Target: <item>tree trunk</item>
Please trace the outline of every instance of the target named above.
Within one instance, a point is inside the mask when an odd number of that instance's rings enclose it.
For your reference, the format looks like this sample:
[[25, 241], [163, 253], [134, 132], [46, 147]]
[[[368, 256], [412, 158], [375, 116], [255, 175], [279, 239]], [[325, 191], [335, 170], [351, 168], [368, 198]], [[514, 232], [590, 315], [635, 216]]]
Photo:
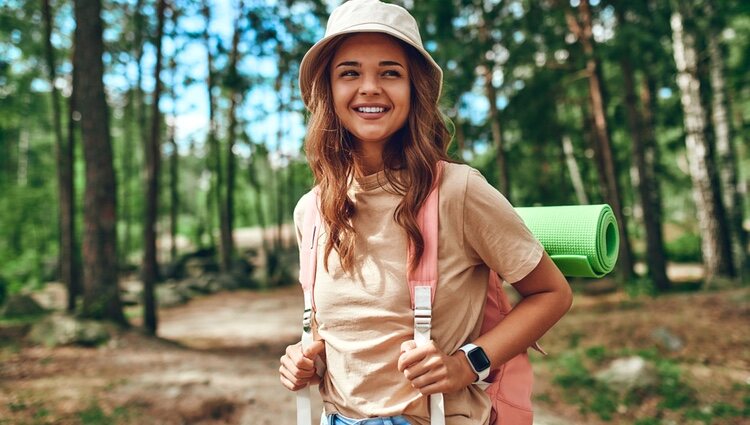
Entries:
[[[229, 72], [231, 76], [229, 120], [226, 153], [227, 179], [224, 210], [223, 208], [224, 217], [221, 223], [225, 228], [222, 234], [222, 243], [226, 252], [234, 253], [233, 227], [234, 221], [234, 195], [236, 179], [236, 158], [234, 152], [236, 140], [237, 115], [236, 111], [238, 103], [240, 103], [242, 94], [238, 86], [239, 82], [239, 76], [237, 65], [239, 58], [239, 42], [242, 35], [241, 22], [244, 10], [244, 1], [240, 0], [238, 7], [239, 12], [235, 22], [230, 59]], [[231, 270], [231, 256], [222, 259], [227, 262], [222, 266], [226, 271]]]
[[731, 253], [724, 248], [728, 246], [726, 242], [727, 232], [722, 204], [714, 190], [716, 177], [711, 158], [711, 147], [705, 137], [705, 113], [701, 104], [700, 93], [700, 83], [697, 73], [697, 59], [692, 35], [684, 31], [682, 14], [679, 8], [675, 8], [670, 21], [672, 30], [674, 59], [678, 70], [677, 83], [681, 92], [681, 103], [684, 111], [685, 139], [689, 167], [693, 188], [693, 195], [696, 206], [701, 237], [701, 245], [706, 281], [709, 285], [717, 276], [732, 276]]
[[[68, 274], [70, 281], [67, 287], [68, 294], [67, 305], [67, 311], [75, 312], [77, 300], [82, 294], [81, 269], [81, 254], [77, 238], [75, 214], [76, 201], [74, 179], [74, 171], [76, 131], [77, 127], [76, 123], [80, 118], [80, 114], [77, 108], [77, 93], [80, 80], [74, 66], [71, 72], [71, 92], [68, 102], [67, 145], [62, 153], [65, 163], [60, 172], [65, 174], [62, 178], [69, 190], [70, 204], [66, 210], [70, 217], [70, 225], [69, 229], [71, 237], [69, 244], [72, 248], [70, 270], [61, 269], [61, 274], [64, 278]], [[75, 61], [75, 42], [72, 47], [72, 55], [71, 62]]]
[[[170, 63], [170, 68], [171, 74], [170, 95], [172, 102], [172, 121], [169, 131], [169, 141], [172, 152], [171, 152], [169, 164], [169, 173], [170, 215], [170, 261], [174, 263], [177, 259], [177, 245], [176, 241], [178, 225], [178, 218], [179, 196], [178, 186], [179, 174], [179, 156], [176, 138], [177, 99], [175, 94], [177, 65], [176, 67], [176, 52]], [[173, 20], [176, 22], [174, 15], [176, 13], [173, 9]]]
[[595, 55], [592, 31], [592, 20], [588, 0], [581, 0], [579, 8], [581, 20], [580, 24], [570, 10], [566, 8], [566, 18], [571, 31], [577, 35], [586, 56], [586, 70], [588, 75], [589, 89], [589, 99], [594, 120], [594, 128], [596, 137], [600, 150], [604, 173], [601, 177], [605, 183], [605, 197], [616, 215], [620, 236], [620, 245], [618, 261], [622, 276], [626, 281], [633, 276], [633, 263], [628, 234], [626, 218], [623, 211], [616, 166], [613, 156], [606, 114], [603, 83], [599, 62]]
[[[282, 248], [283, 201], [283, 179], [281, 173], [280, 166], [275, 168], [270, 166], [271, 175], [275, 198], [274, 202], [275, 206], [275, 220], [276, 228], [272, 255], [278, 255]], [[277, 115], [279, 120], [278, 123], [275, 152], [280, 155], [283, 136], [283, 124], [282, 120], [285, 108], [284, 102], [281, 91], [283, 78], [288, 69], [288, 63], [281, 44], [277, 44], [277, 53], [279, 60], [279, 71], [275, 79], [274, 89], [277, 94], [279, 104]]]
[[156, 231], [158, 212], [159, 177], [161, 164], [160, 124], [161, 118], [159, 107], [162, 86], [160, 76], [162, 65], [162, 39], [164, 30], [165, 0], [158, 0], [157, 11], [156, 62], [154, 73], [155, 86], [153, 92], [150, 136], [145, 151], [145, 183], [146, 189], [144, 227], [144, 254], [142, 274], [143, 284], [143, 309], [144, 324], [148, 332], [155, 335], [157, 327], [157, 315], [155, 299], [155, 285], [159, 278], [157, 251], [157, 238]]
[[74, 68], [78, 75], [80, 83], [77, 90], [83, 140], [86, 178], [84, 208], [84, 218], [85, 228], [83, 246], [84, 266], [84, 297], [83, 316], [110, 320], [123, 325], [127, 324], [123, 313], [119, 295], [116, 244], [116, 185], [112, 159], [112, 149], [108, 125], [109, 120], [103, 82], [103, 50], [101, 7], [100, 0], [75, 0], [74, 5], [76, 26]]
[[[647, 262], [649, 275], [654, 285], [658, 291], [663, 292], [670, 288], [670, 283], [666, 274], [666, 265], [661, 226], [660, 208], [658, 199], [659, 189], [648, 169], [643, 131], [645, 127], [638, 111], [637, 105], [634, 72], [627, 56], [621, 56], [620, 63], [623, 74], [625, 97], [626, 116], [631, 135], [633, 150], [632, 150], [634, 169], [634, 184], [637, 188], [640, 198], [646, 235]], [[652, 201], [654, 192], [657, 196], [655, 205]], [[621, 22], [624, 17], [620, 16]]]
[[564, 135], [562, 138], [562, 143], [566, 166], [567, 166], [571, 180], [572, 185], [573, 185], [578, 203], [582, 205], [587, 205], [589, 202], [584, 186], [583, 181], [577, 161], [574, 154], [574, 148], [570, 136]]
[[661, 201], [661, 192], [656, 175], [656, 166], [658, 162], [658, 148], [655, 133], [655, 122], [654, 118], [655, 100], [653, 96], [655, 85], [655, 79], [649, 74], [645, 72], [640, 94], [642, 113], [638, 122], [643, 143], [635, 150], [643, 151], [635, 154], [640, 180], [639, 191], [644, 213], [644, 222], [647, 240], [647, 258], [650, 276], [656, 288], [660, 290], [666, 289], [671, 285], [666, 272], [666, 261], [662, 228], [663, 212]]
[[[56, 68], [55, 53], [51, 41], [53, 26], [53, 18], [49, 0], [42, 0], [42, 6], [45, 29], [45, 42], [46, 64], [52, 91], [51, 96], [53, 115], [53, 125], [55, 137], [59, 201], [58, 223], [59, 227], [59, 277], [62, 283], [69, 289], [78, 286], [76, 270], [76, 256], [77, 248], [75, 242], [73, 167], [73, 139], [65, 141], [62, 129], [62, 113], [60, 108], [58, 91], [55, 84], [56, 78]], [[68, 300], [68, 311], [74, 311], [76, 291], [68, 291], [75, 295]]]
[[711, 1], [704, 4], [706, 15], [709, 20], [709, 28], [707, 36], [709, 59], [709, 68], [712, 96], [712, 121], [715, 137], [718, 172], [721, 187], [722, 199], [729, 221], [729, 227], [731, 231], [731, 245], [733, 260], [738, 277], [742, 280], [747, 262], [747, 255], [746, 251], [747, 237], [743, 227], [744, 210], [741, 196], [738, 189], [737, 155], [733, 141], [729, 110], [725, 77], [725, 66], [720, 44], [719, 27], [716, 22], [716, 16]]
[[[268, 243], [268, 238], [266, 235], [266, 230], [268, 223], [264, 212], [261, 187], [258, 178], [258, 157], [261, 156], [257, 153], [258, 147], [251, 154], [248, 166], [248, 181], [256, 197], [256, 202], [254, 202], [254, 207], [256, 216], [261, 232], [262, 247], [265, 255], [267, 256], [270, 250]], [[250, 146], [253, 146], [252, 141]]]
[[174, 263], [177, 259], [177, 245], [176, 241], [178, 225], [178, 211], [179, 201], [178, 184], [179, 174], [178, 169], [179, 165], [178, 158], [178, 149], [174, 134], [174, 129], [173, 132], [169, 139], [169, 141], [172, 151], [169, 164], [170, 184], [169, 188], [170, 196], [170, 260]]
[[[145, 95], [142, 87], [143, 73], [143, 67], [142, 62], [144, 49], [145, 19], [142, 12], [143, 8], [143, 0], [137, 0], [134, 9], [134, 41], [135, 49], [136, 81], [134, 85], [134, 105], [128, 105], [134, 113], [137, 135], [136, 141], [145, 148], [148, 142], [146, 125], [146, 116]], [[133, 154], [123, 156], [123, 200], [124, 241], [121, 245], [124, 251], [121, 255], [123, 259], [127, 259], [128, 254], [133, 251], [133, 236], [132, 232], [134, 212], [133, 203], [134, 198], [131, 183], [136, 166], [134, 165], [137, 149], [133, 149]]]
[[210, 40], [209, 27], [211, 20], [210, 8], [207, 0], [202, 1], [202, 11], [206, 26], [203, 35], [207, 51], [207, 62], [208, 70], [207, 85], [209, 101], [209, 128], [208, 141], [213, 179], [213, 196], [219, 221], [220, 238], [219, 249], [219, 264], [222, 272], [227, 272], [231, 263], [232, 251], [231, 235], [228, 231], [226, 205], [223, 199], [224, 183], [224, 178], [221, 161], [221, 149], [217, 134], [216, 109], [216, 101], [213, 90], [216, 85], [216, 75], [213, 64], [214, 60]]
[[[490, 122], [493, 145], [496, 154], [495, 158], [498, 171], [498, 190], [509, 200], [511, 200], [510, 178], [505, 151], [502, 129], [499, 113], [497, 106], [497, 91], [492, 82], [494, 66], [493, 62], [482, 57], [482, 61], [484, 68], [484, 86], [485, 92], [489, 105], [489, 114], [488, 119]], [[480, 24], [479, 31], [479, 39], [483, 46], [489, 45], [490, 43], [486, 20], [489, 18], [483, 8], [483, 18]]]

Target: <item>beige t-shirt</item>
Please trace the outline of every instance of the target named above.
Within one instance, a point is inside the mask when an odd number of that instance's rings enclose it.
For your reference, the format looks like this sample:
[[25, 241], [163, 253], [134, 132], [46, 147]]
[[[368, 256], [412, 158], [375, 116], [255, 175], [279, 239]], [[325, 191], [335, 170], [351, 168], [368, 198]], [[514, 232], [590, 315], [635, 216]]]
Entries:
[[[400, 199], [381, 172], [355, 181], [349, 194], [357, 209], [352, 221], [357, 233], [355, 271], [352, 276], [343, 272], [335, 249], [328, 258], [329, 272], [324, 269], [323, 256], [327, 234], [320, 235], [314, 300], [315, 304], [314, 325], [320, 338], [326, 341], [327, 370], [319, 389], [328, 414], [336, 412], [351, 418], [403, 415], [414, 425], [429, 425], [429, 403], [396, 368], [402, 342], [413, 339], [413, 315], [406, 278], [407, 235], [392, 217]], [[451, 354], [478, 337], [488, 280], [488, 265], [509, 283], [516, 283], [536, 267], [544, 249], [525, 226], [508, 201], [475, 170], [465, 165], [445, 164], [439, 194], [439, 280], [434, 301], [431, 337], [444, 352]], [[481, 389], [471, 385], [461, 391], [445, 395], [446, 424], [451, 425], [488, 424], [491, 402]], [[308, 193], [298, 203], [294, 213], [298, 236], [303, 222]]]

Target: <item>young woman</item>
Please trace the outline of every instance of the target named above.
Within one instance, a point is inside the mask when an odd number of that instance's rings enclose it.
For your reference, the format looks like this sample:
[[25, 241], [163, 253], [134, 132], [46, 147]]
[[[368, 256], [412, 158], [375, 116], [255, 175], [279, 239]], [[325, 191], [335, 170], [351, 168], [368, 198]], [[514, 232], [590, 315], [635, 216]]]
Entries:
[[[303, 351], [300, 344], [289, 346], [280, 361], [280, 382], [293, 392], [318, 381], [329, 424], [430, 424], [428, 395], [444, 393], [446, 424], [489, 424], [491, 409], [489, 398], [474, 382], [479, 378], [462, 347], [472, 344], [482, 351], [492, 366], [502, 365], [534, 343], [565, 314], [573, 300], [567, 282], [505, 198], [474, 169], [454, 163], [445, 155], [450, 135], [437, 105], [442, 85], [442, 71], [423, 47], [415, 20], [405, 9], [375, 0], [352, 0], [338, 7], [330, 17], [325, 36], [308, 51], [299, 69], [302, 97], [311, 114], [305, 148], [316, 183], [323, 229], [319, 236], [313, 326], [316, 341]], [[434, 184], [439, 185], [439, 284], [432, 305], [432, 341], [417, 348], [414, 339], [414, 317], [405, 276], [423, 255], [424, 247], [416, 216]], [[491, 269], [524, 297], [501, 324], [480, 336], [482, 310]], [[294, 213], [299, 237], [310, 192], [301, 199]], [[319, 379], [315, 359], [320, 356], [328, 367]], [[407, 258], [408, 244], [414, 245], [415, 258]]]

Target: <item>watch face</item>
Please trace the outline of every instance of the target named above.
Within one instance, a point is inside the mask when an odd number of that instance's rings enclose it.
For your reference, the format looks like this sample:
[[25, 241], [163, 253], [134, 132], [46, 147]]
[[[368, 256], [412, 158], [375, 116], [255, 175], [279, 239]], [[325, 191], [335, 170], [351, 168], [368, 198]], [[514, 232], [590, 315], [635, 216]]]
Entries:
[[476, 371], [482, 371], [490, 367], [490, 361], [481, 347], [478, 347], [473, 349], [469, 352], [467, 357], [474, 367]]

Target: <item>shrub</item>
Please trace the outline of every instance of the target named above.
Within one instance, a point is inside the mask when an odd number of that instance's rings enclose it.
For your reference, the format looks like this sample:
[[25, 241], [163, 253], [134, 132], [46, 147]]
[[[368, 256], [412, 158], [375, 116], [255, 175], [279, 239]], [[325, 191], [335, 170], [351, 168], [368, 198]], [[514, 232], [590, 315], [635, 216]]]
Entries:
[[685, 233], [677, 238], [665, 244], [666, 255], [668, 260], [676, 262], [702, 262], [701, 245], [701, 239], [699, 235], [692, 233]]

